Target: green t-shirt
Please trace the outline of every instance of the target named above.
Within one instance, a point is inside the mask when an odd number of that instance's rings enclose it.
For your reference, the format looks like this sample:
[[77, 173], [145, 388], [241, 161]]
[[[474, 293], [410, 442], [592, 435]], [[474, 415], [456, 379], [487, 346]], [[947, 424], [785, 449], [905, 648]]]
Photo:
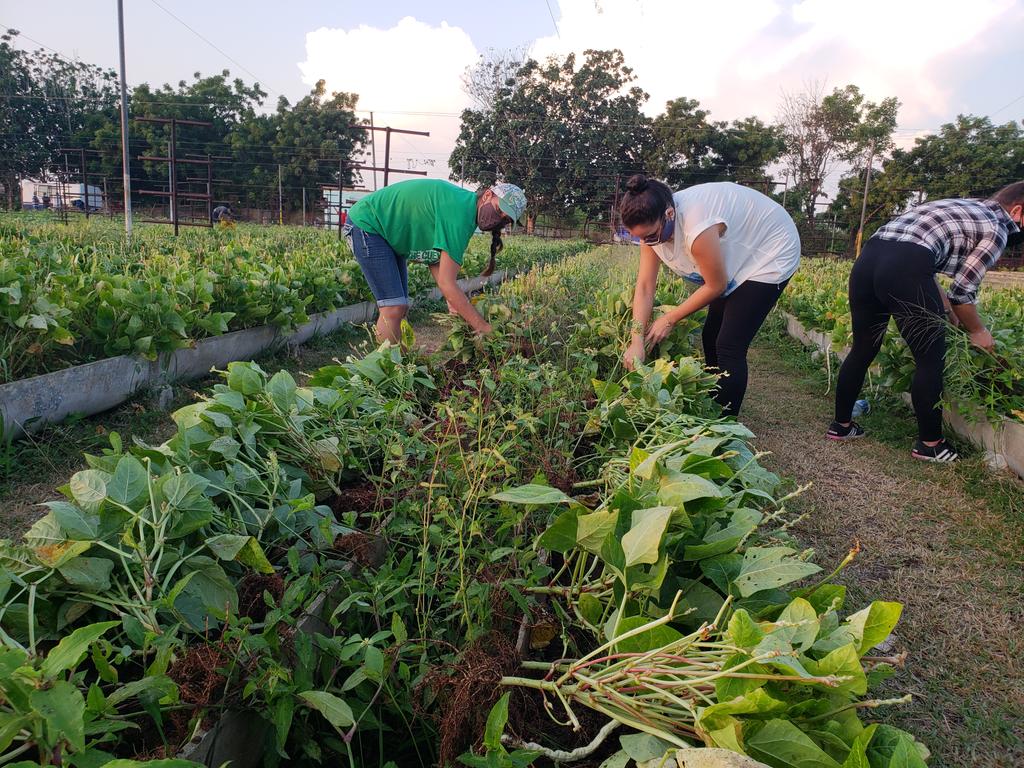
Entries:
[[382, 236], [398, 255], [405, 256], [422, 251], [443, 250], [460, 266], [468, 243], [476, 229], [477, 197], [475, 192], [463, 189], [447, 181], [436, 179], [418, 179], [401, 182], [376, 191], [355, 203], [349, 213], [349, 220], [358, 228]]

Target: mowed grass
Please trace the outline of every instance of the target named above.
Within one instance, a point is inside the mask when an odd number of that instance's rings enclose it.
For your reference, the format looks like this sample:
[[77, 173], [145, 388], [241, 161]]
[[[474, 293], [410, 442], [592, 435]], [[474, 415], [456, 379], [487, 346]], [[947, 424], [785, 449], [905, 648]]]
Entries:
[[826, 376], [804, 348], [784, 334], [781, 323], [772, 320], [760, 334], [750, 357], [750, 384], [741, 419], [758, 435], [757, 446], [774, 454], [764, 462], [776, 471], [813, 486], [793, 502], [807, 517], [796, 532], [805, 543], [816, 548], [823, 562], [837, 562], [856, 544], [862, 551], [849, 569], [849, 609], [859, 609], [871, 599], [897, 600], [906, 606], [896, 633], [896, 651], [908, 652], [906, 668], [886, 684], [884, 695], [914, 694], [912, 704], [876, 711], [877, 719], [909, 730], [928, 745], [933, 754], [931, 766], [1024, 766], [1024, 525], [1024, 483], [1007, 473], [990, 471], [980, 453], [964, 445], [965, 460], [954, 466], [929, 465], [910, 458], [917, 427], [910, 409], [896, 398], [871, 396], [872, 412], [860, 420], [869, 434], [854, 443], [838, 444], [824, 438], [835, 401]]

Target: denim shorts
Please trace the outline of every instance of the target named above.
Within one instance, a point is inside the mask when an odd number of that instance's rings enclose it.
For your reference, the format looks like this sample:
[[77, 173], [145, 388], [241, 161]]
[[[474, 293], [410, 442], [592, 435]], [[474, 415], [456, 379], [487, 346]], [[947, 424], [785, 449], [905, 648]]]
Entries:
[[354, 256], [366, 279], [378, 307], [405, 306], [409, 304], [408, 289], [408, 269], [405, 257], [398, 255], [382, 236], [367, 232], [352, 224], [346, 224], [343, 228], [343, 233], [353, 252]]

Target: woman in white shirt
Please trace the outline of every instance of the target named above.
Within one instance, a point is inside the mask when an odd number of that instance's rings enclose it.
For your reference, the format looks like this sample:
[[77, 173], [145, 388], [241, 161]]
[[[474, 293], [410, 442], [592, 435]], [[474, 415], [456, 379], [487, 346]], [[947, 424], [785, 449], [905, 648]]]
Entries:
[[[634, 297], [631, 342], [623, 358], [628, 368], [645, 359], [647, 349], [664, 339], [678, 321], [708, 306], [702, 337], [706, 364], [724, 373], [715, 396], [726, 415], [738, 415], [747, 384], [747, 351], [752, 340], [800, 263], [800, 242], [796, 226], [786, 211], [772, 199], [750, 188], [727, 182], [701, 184], [673, 193], [664, 183], [638, 174], [629, 179], [619, 210], [624, 227], [641, 241], [640, 265]], [[659, 270], [662, 262], [677, 275], [700, 285], [683, 303], [650, 323]]]

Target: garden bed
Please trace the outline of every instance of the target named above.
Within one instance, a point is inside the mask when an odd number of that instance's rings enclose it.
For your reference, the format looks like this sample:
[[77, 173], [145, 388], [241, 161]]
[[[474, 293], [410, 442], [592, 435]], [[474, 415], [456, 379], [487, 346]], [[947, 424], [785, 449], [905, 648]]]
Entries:
[[[214, 368], [224, 369], [231, 361], [251, 359], [283, 345], [300, 345], [317, 336], [329, 334], [344, 325], [371, 322], [376, 316], [376, 305], [371, 302], [363, 302], [312, 316], [308, 321], [289, 334], [269, 325], [236, 331], [198, 341], [191, 347], [164, 354], [152, 362], [136, 356], [124, 355], [72, 367], [0, 385], [0, 439], [11, 439], [61, 421], [73, 414], [88, 416], [114, 408], [142, 390], [159, 388], [205, 376]], [[505, 280], [509, 273], [502, 271], [488, 277], [469, 278], [459, 281], [463, 290], [472, 293]], [[436, 287], [425, 296], [436, 300], [442, 296]]]
[[[956, 434], [984, 451], [990, 464], [998, 468], [1009, 468], [1019, 477], [1024, 478], [1024, 425], [1018, 421], [1004, 418], [993, 424], [987, 414], [976, 408], [970, 409], [966, 417], [960, 408], [944, 407], [943, 412], [944, 423]], [[806, 346], [815, 349], [825, 356], [834, 354], [841, 362], [849, 352], [849, 347], [835, 348], [831, 336], [813, 329], [808, 329], [794, 316], [786, 312], [782, 312], [788, 334]], [[903, 392], [900, 396], [910, 405], [910, 394]]]
[[[106, 755], [153, 758], [153, 744], [122, 735], [178, 722], [188, 734], [208, 728], [227, 707], [262, 725], [257, 735], [266, 761], [294, 765], [523, 765], [593, 746], [592, 759], [639, 765], [692, 745], [728, 749], [776, 767], [859, 765], [920, 768], [928, 751], [904, 731], [857, 716], [905, 701], [871, 699], [868, 692], [898, 670], [904, 658], [872, 655], [899, 619], [900, 605], [876, 601], [852, 613], [844, 608], [846, 590], [832, 579], [857, 554], [823, 568], [789, 533], [796, 521], [778, 477], [762, 468], [745, 426], [720, 417], [711, 395], [716, 378], [683, 352], [624, 373], [620, 361], [631, 318], [625, 283], [634, 271], [596, 253], [510, 281], [476, 305], [499, 330], [479, 340], [458, 320], [439, 358], [406, 357], [389, 345], [318, 371], [301, 387], [285, 372], [269, 375], [252, 363], [233, 363], [205, 398], [174, 413], [178, 432], [162, 446], [121, 445], [119, 438], [75, 477], [21, 543], [0, 546], [10, 584], [0, 585], [5, 663], [14, 695], [0, 697], [2, 713], [27, 724], [11, 748], [51, 765], [65, 756], [103, 766]], [[222, 695], [207, 680], [188, 677], [198, 658], [223, 669]], [[326, 593], [332, 605], [309, 634], [298, 629]], [[661, 350], [685, 350], [689, 326], [681, 323]], [[366, 535], [385, 534], [388, 545], [376, 567]], [[55, 723], [48, 699], [60, 695], [64, 715]], [[160, 755], [180, 751], [178, 727]]]

